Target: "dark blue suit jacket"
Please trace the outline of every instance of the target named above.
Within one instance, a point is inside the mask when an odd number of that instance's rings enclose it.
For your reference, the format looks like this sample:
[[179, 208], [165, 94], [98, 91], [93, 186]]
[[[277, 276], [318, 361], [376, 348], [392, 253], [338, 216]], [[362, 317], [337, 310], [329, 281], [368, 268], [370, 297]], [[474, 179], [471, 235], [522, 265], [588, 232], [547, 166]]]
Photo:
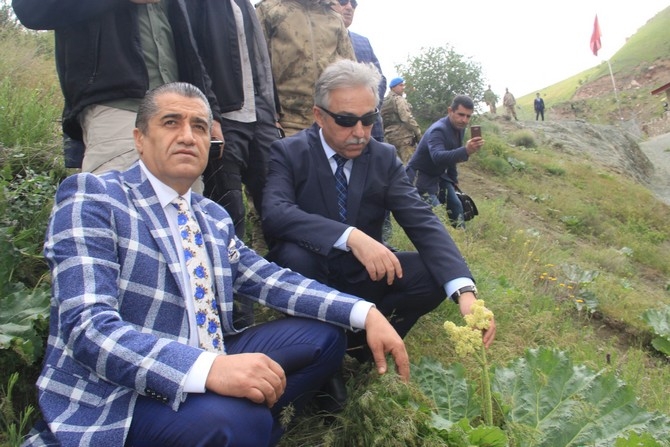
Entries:
[[463, 143], [465, 130], [452, 127], [448, 117], [444, 117], [432, 124], [424, 134], [408, 164], [407, 171], [416, 176], [416, 188], [422, 193], [437, 194], [440, 177], [454, 184], [458, 185], [458, 177], [457, 164], [468, 160], [469, 156]]
[[333, 245], [349, 226], [354, 226], [378, 241], [382, 240], [382, 228], [386, 210], [390, 210], [420, 254], [422, 259], [438, 284], [442, 285], [455, 278], [472, 276], [461, 254], [445, 228], [426, 203], [422, 201], [413, 185], [409, 181], [393, 146], [371, 140], [361, 155], [355, 159], [349, 180], [346, 224], [339, 221], [334, 176], [320, 140], [317, 124], [289, 138], [275, 141], [271, 148], [271, 157], [263, 204], [263, 227], [271, 242], [271, 250], [280, 250], [284, 240], [326, 257], [334, 249]]
[[[381, 79], [378, 87], [379, 95], [379, 102], [378, 107], [380, 111], [387, 88], [387, 82], [386, 78], [383, 74], [380, 63], [375, 54], [371, 46], [369, 39], [356, 33], [349, 31], [349, 34], [356, 58], [358, 62], [369, 63], [373, 63], [381, 75]], [[378, 119], [373, 126], [372, 131], [372, 137], [379, 141], [383, 141], [384, 136], [383, 121], [380, 114]]]

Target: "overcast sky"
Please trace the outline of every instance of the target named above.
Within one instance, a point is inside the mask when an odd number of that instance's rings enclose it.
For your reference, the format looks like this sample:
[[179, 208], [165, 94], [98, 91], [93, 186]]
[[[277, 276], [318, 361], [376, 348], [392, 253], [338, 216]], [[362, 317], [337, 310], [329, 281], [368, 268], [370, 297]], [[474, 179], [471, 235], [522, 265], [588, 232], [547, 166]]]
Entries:
[[[668, 0], [643, 0], [631, 1], [609, 0], [552, 0], [482, 0], [475, 2], [436, 0], [358, 0], [359, 5], [350, 29], [369, 38], [387, 79], [397, 76], [396, 65], [407, 61], [409, 55], [418, 53], [422, 47], [440, 47], [450, 43], [457, 53], [470, 58], [481, 65], [485, 79], [500, 97], [506, 86], [518, 97], [534, 92], [595, 66], [609, 58], [625, 44], [626, 40], [650, 19], [669, 5]], [[597, 57], [592, 54], [589, 45], [596, 13], [600, 24], [602, 48]]]

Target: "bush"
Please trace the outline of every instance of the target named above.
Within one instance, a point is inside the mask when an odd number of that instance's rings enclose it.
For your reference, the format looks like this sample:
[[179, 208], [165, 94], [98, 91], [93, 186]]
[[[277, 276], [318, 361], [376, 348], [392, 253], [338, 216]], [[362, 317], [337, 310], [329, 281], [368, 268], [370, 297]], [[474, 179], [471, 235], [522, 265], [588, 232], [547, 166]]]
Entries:
[[516, 146], [522, 146], [528, 148], [534, 148], [538, 145], [535, 140], [535, 136], [529, 131], [525, 130], [521, 130], [513, 133], [509, 136], [509, 139], [512, 144]]

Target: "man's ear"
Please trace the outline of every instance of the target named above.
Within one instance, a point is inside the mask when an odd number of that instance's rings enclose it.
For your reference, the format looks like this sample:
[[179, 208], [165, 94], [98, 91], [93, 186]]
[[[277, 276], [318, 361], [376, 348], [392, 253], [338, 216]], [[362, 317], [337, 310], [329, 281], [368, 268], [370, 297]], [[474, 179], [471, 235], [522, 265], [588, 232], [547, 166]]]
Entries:
[[139, 154], [142, 155], [143, 153], [143, 139], [144, 135], [142, 133], [138, 128], [134, 128], [133, 131], [133, 136], [135, 144], [135, 146]]
[[324, 127], [323, 124], [324, 117], [323, 113], [321, 109], [315, 105], [314, 107], [313, 105], [313, 111], [315, 122], [322, 128]]

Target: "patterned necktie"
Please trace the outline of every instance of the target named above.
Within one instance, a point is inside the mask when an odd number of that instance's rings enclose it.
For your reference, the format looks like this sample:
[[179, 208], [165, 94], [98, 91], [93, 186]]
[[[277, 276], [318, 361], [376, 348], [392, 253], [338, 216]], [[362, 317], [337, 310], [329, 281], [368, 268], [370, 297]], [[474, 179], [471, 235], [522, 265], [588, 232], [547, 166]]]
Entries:
[[200, 347], [209, 351], [220, 353], [225, 353], [222, 330], [216, 300], [212, 288], [213, 280], [208, 271], [207, 253], [205, 249], [203, 237], [197, 222], [189, 210], [187, 202], [183, 197], [179, 196], [171, 202], [178, 209], [178, 225], [184, 252], [184, 257], [190, 282], [195, 311], [196, 322], [200, 343]]
[[336, 161], [337, 167], [334, 175], [337, 192], [338, 208], [341, 223], [342, 222], [346, 222], [347, 216], [347, 180], [344, 171], [344, 165], [349, 160], [337, 154], [336, 154], [331, 157]]

